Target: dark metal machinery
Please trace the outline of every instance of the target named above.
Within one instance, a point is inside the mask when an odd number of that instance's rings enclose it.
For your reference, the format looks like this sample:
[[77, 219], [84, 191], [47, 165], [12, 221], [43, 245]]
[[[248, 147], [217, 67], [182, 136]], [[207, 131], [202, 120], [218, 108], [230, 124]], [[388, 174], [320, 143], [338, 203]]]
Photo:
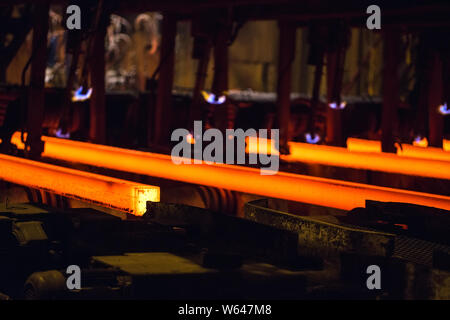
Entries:
[[[448, 231], [447, 213], [424, 207], [390, 203], [369, 202], [367, 206], [337, 217], [328, 215], [313, 217], [299, 216], [280, 211], [272, 200], [263, 199], [245, 204], [246, 219], [238, 218], [184, 205], [149, 203], [144, 218], [123, 220], [92, 209], [52, 209], [41, 205], [17, 204], [2, 207], [0, 212], [1, 248], [1, 292], [13, 298], [48, 299], [108, 298], [115, 299], [196, 299], [227, 298], [265, 299], [377, 298], [389, 299], [418, 298], [448, 298], [448, 286], [444, 280], [448, 272], [449, 243], [445, 236]], [[365, 285], [365, 266], [372, 264], [382, 265], [387, 286], [381, 291], [368, 291]], [[69, 291], [65, 283], [68, 276], [65, 269], [72, 264], [82, 267], [83, 285], [81, 290]], [[424, 224], [429, 214], [439, 218], [433, 222]]]

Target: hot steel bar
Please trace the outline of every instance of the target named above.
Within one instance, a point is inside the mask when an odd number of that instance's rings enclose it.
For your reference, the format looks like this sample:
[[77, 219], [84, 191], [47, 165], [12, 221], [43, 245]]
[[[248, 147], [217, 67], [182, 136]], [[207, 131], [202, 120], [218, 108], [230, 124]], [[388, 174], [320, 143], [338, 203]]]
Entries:
[[146, 201], [159, 201], [160, 195], [160, 187], [147, 185], [100, 175], [57, 166], [21, 158], [0, 154], [0, 179], [17, 184], [39, 189], [62, 195], [66, 197], [77, 199], [107, 207], [123, 211], [136, 215], [143, 215], [146, 210]]
[[[424, 147], [416, 146], [408, 144], [396, 144], [397, 151], [397, 155], [407, 157], [427, 159], [433, 160], [450, 161], [450, 150], [445, 149], [446, 140], [443, 140], [443, 144], [444, 148], [428, 147]], [[374, 140], [369, 140], [353, 138], [347, 138], [347, 147], [349, 151], [364, 152], [381, 152], [381, 142]]]
[[[80, 142], [48, 137], [44, 137], [45, 147], [43, 156], [63, 160], [75, 162], [156, 177], [228, 189], [253, 194], [313, 204], [347, 210], [357, 207], [364, 206], [367, 199], [382, 201], [404, 202], [446, 209], [450, 211], [450, 197], [369, 185], [281, 172], [271, 176], [262, 176], [259, 169], [223, 164], [187, 164], [175, 165], [170, 156]], [[324, 153], [321, 148], [317, 149], [311, 148], [312, 152], [306, 155], [312, 154], [313, 159], [321, 157], [323, 162], [327, 159], [336, 159], [331, 161], [344, 163], [355, 156], [351, 152], [348, 159], [340, 159], [346, 157], [337, 157], [333, 149], [343, 149], [328, 147]], [[398, 158], [412, 161], [407, 165], [403, 164], [398, 166], [391, 164], [391, 168], [395, 169], [412, 167], [411, 163], [423, 161], [429, 165], [430, 161], [416, 159]], [[446, 167], [432, 172], [436, 175], [450, 175], [450, 170]], [[356, 153], [356, 159], [361, 164], [372, 158], [357, 158], [362, 156]], [[376, 161], [379, 167], [387, 160], [382, 157]], [[448, 163], [433, 161], [443, 165]]]
[[[425, 148], [402, 144], [403, 150], [397, 150], [397, 154], [381, 153], [381, 142], [368, 140], [349, 138], [347, 141], [348, 149], [339, 147], [293, 142], [289, 142], [291, 155], [281, 155], [280, 158], [285, 161], [314, 163], [326, 165], [387, 172], [401, 174], [450, 180], [450, 162], [448, 157], [450, 153], [436, 148]], [[74, 153], [72, 148], [79, 148], [83, 149], [87, 146], [98, 148], [108, 148], [108, 147], [44, 136], [41, 138], [46, 144], [42, 155], [46, 157], [72, 161], [71, 156], [62, 154], [58, 151]], [[256, 139], [247, 139], [246, 152], [254, 153], [261, 148], [256, 143]], [[20, 132], [16, 132], [10, 141], [23, 150], [24, 146], [20, 139]], [[278, 150], [274, 149], [273, 143], [267, 139], [267, 146], [272, 154], [279, 154]], [[136, 152], [131, 150], [115, 148], [124, 152]], [[141, 152], [144, 156], [153, 154]], [[266, 146], [263, 146], [261, 150], [265, 150]], [[135, 170], [123, 170], [133, 172]], [[429, 149], [429, 154], [425, 151]], [[88, 163], [94, 165], [97, 163]]]
[[[450, 179], [450, 153], [437, 148], [425, 148], [402, 144], [403, 150], [397, 147], [397, 155], [388, 153], [381, 152], [381, 142], [359, 139], [349, 138], [347, 141], [348, 149], [340, 147], [329, 146], [295, 142], [289, 142], [290, 155], [280, 155], [280, 159], [290, 162], [301, 162], [314, 163], [326, 165], [378, 171], [443, 179]], [[259, 148], [255, 139], [250, 139], [246, 152], [255, 153]], [[267, 142], [268, 146], [273, 144]]]
[[332, 166], [353, 168], [378, 171], [409, 175], [443, 179], [450, 179], [450, 162], [440, 160], [409, 157], [380, 152], [352, 152], [344, 148], [320, 145], [313, 145], [302, 143], [290, 143], [290, 148], [291, 154], [280, 158], [289, 161], [298, 161], [323, 164]]

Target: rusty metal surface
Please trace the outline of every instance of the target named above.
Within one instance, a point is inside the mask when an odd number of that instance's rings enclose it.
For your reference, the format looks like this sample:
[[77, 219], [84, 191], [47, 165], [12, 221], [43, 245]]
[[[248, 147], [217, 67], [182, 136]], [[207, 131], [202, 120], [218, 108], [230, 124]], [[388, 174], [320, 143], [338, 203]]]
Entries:
[[147, 202], [147, 213], [143, 216], [149, 221], [168, 226], [177, 226], [185, 229], [206, 247], [212, 247], [216, 250], [223, 252], [267, 259], [272, 262], [280, 263], [295, 260], [298, 255], [298, 248], [297, 237], [295, 233], [259, 223], [236, 217], [218, 213], [213, 211], [184, 205], [161, 203]]
[[337, 224], [328, 222], [311, 217], [299, 216], [268, 208], [268, 202], [265, 198], [247, 203], [244, 210], [247, 219], [293, 232], [298, 233], [298, 238], [299, 246], [307, 248], [316, 249], [321, 252], [325, 251], [352, 252], [370, 255], [391, 256], [394, 248], [395, 235], [363, 228], [355, 227], [342, 224]]
[[186, 258], [165, 252], [148, 252], [144, 253], [129, 253], [119, 256], [97, 256], [93, 257], [94, 261], [103, 263], [109, 266], [119, 268], [120, 270], [129, 274], [138, 275], [164, 275], [187, 274], [195, 274], [216, 273], [217, 270], [205, 268]]

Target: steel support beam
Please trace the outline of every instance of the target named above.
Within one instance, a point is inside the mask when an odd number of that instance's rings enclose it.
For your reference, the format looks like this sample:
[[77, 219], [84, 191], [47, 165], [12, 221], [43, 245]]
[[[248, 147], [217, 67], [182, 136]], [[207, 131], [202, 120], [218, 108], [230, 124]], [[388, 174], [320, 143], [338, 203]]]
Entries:
[[292, 71], [292, 66], [295, 56], [296, 25], [283, 21], [279, 21], [279, 46], [278, 69], [277, 96], [277, 115], [278, 127], [280, 131], [280, 149], [282, 153], [286, 153], [288, 145], [289, 137], [290, 106], [291, 102], [290, 99]]
[[398, 70], [400, 50], [400, 32], [396, 27], [383, 29], [384, 42], [383, 47], [384, 62], [383, 69], [383, 94], [382, 117], [381, 123], [382, 135], [382, 150], [385, 152], [395, 152], [394, 142], [395, 142], [397, 110], [400, 101], [399, 94], [399, 87]]
[[443, 98], [443, 74], [442, 76], [443, 66], [442, 61], [438, 52], [430, 52], [429, 69], [428, 67], [429, 76], [428, 97], [427, 101], [428, 111], [428, 145], [435, 147], [442, 147], [442, 142], [444, 130], [444, 120], [443, 115], [438, 112], [439, 106], [444, 103]]
[[90, 124], [89, 137], [91, 142], [103, 144], [106, 143], [106, 112], [105, 89], [105, 42], [107, 22], [105, 14], [101, 14], [98, 29], [93, 40], [92, 57], [89, 57], [91, 84], [93, 90], [90, 102]]
[[168, 13], [164, 13], [162, 24], [162, 34], [160, 60], [160, 66], [156, 101], [155, 114], [153, 119], [149, 118], [153, 123], [154, 132], [152, 137], [149, 131], [148, 144], [151, 145], [152, 143], [164, 146], [169, 144], [170, 138], [169, 132], [171, 127], [172, 108], [171, 103], [174, 74], [175, 56], [175, 41], [177, 20], [175, 16]]
[[47, 36], [49, 25], [49, 2], [35, 7], [35, 11], [33, 17], [33, 33], [30, 81], [28, 94], [27, 113], [27, 130], [29, 134], [26, 142], [27, 146], [27, 150], [30, 158], [38, 158], [43, 150], [43, 143], [41, 140], [42, 130], [42, 126], [44, 118], [44, 107], [45, 99], [44, 95], [45, 79], [45, 72], [47, 61]]

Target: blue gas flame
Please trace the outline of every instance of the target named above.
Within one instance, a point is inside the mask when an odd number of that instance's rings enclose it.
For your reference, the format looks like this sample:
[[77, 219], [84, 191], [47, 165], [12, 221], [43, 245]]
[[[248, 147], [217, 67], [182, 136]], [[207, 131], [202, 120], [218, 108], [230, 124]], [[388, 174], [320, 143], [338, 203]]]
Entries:
[[68, 132], [64, 134], [63, 132], [62, 134], [62, 129], [60, 128], [55, 132], [55, 136], [59, 138], [68, 139], [70, 138], [70, 133]]
[[346, 102], [341, 102], [339, 106], [338, 107], [337, 102], [332, 102], [327, 105], [332, 109], [336, 109], [341, 110], [345, 108], [346, 106]]
[[311, 133], [306, 133], [305, 135], [305, 139], [307, 143], [313, 144], [317, 144], [320, 140], [320, 135], [316, 133], [314, 134], [314, 138]]
[[73, 98], [72, 96], [72, 101], [84, 101], [90, 98], [93, 90], [92, 88], [89, 88], [87, 92], [84, 94], [82, 94], [83, 88], [83, 86], [80, 86], [74, 93]]
[[444, 115], [446, 115], [450, 114], [450, 110], [447, 105], [447, 103], [445, 103], [439, 106], [439, 112]]
[[202, 94], [206, 102], [207, 102], [210, 104], [218, 105], [223, 104], [226, 100], [226, 96], [224, 95], [216, 97], [217, 96], [213, 93], [209, 93], [205, 91], [202, 91]]

